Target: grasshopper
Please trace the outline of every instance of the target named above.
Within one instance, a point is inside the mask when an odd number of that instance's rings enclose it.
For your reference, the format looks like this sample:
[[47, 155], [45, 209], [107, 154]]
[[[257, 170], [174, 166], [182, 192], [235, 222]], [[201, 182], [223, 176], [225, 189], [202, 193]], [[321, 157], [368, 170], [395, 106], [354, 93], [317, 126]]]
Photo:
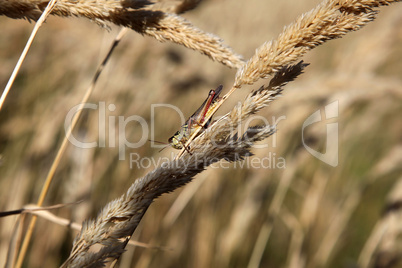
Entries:
[[[223, 89], [222, 85], [215, 90], [210, 90], [208, 97], [189, 119], [181, 126], [180, 130], [175, 133], [168, 141], [171, 146], [176, 149], [180, 149], [185, 148], [188, 152], [189, 150], [184, 146], [188, 140], [193, 134], [197, 130], [203, 126], [205, 118], [209, 116], [211, 112], [216, 105], [219, 99], [219, 95]], [[211, 122], [212, 118], [202, 127], [206, 129]]]

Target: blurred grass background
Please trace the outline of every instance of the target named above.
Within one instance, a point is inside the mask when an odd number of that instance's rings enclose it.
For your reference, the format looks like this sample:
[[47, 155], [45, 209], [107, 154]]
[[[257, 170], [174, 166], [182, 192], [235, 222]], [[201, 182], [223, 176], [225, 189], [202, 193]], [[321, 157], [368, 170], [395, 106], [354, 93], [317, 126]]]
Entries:
[[[378, 19], [361, 30], [325, 44], [309, 53], [303, 60], [311, 64], [302, 76], [287, 86], [282, 97], [261, 113], [269, 122], [282, 116], [275, 139], [265, 141], [270, 148], [255, 149], [253, 159], [271, 157], [271, 161], [285, 160], [286, 168], [249, 168], [231, 164], [226, 168], [212, 168], [199, 175], [194, 181], [179, 191], [160, 197], [148, 210], [133, 238], [162, 249], [153, 249], [128, 247], [120, 262], [121, 267], [259, 267], [301, 267], [356, 267], [360, 255], [375, 226], [385, 218], [383, 212], [391, 198], [402, 200], [402, 190], [396, 186], [402, 180], [402, 4], [396, 4], [381, 9]], [[0, 210], [11, 210], [36, 201], [46, 175], [65, 134], [64, 123], [67, 112], [79, 103], [95, 72], [118, 31], [117, 26], [107, 31], [84, 19], [50, 17], [41, 29], [34, 43], [0, 114]], [[232, 85], [235, 72], [195, 52], [170, 43], [161, 43], [131, 31], [118, 46], [90, 99], [91, 103], [115, 104], [116, 108], [113, 112], [107, 110], [107, 116], [121, 116], [139, 115], [151, 123], [151, 104], [166, 103], [176, 105], [188, 117], [204, 99], [210, 89], [222, 84], [226, 90]], [[156, 159], [170, 156], [174, 149], [169, 148], [160, 153], [147, 143], [138, 149], [127, 149], [125, 162], [118, 159], [118, 147], [81, 149], [71, 145], [63, 158], [45, 203], [49, 205], [84, 200], [81, 204], [58, 210], [57, 215], [79, 223], [95, 215], [109, 201], [120, 196], [135, 180], [154, 168], [130, 168], [128, 153]], [[197, 9], [183, 15], [199, 28], [217, 35], [247, 59], [259, 45], [276, 37], [282, 29], [299, 15], [313, 8], [319, 1], [305, 0], [271, 1], [238, 1], [204, 0]], [[334, 101], [339, 101], [339, 117], [331, 121], [339, 123], [339, 166], [332, 167], [316, 159], [306, 151], [301, 142], [302, 123], [313, 113]], [[75, 232], [40, 218], [26, 260], [26, 267], [58, 267], [69, 254]], [[0, 17], [1, 36], [0, 41], [0, 84], [3, 89], [34, 26], [26, 21]], [[395, 257], [402, 254], [401, 223], [398, 230], [385, 237], [373, 255], [372, 267], [402, 267], [402, 261]], [[170, 109], [156, 109], [154, 140], [165, 141], [180, 127], [179, 117]], [[98, 111], [89, 109], [84, 114], [74, 135], [85, 141], [98, 141]], [[325, 153], [326, 133], [325, 121], [306, 127], [305, 139], [310, 147]], [[0, 218], [0, 266], [4, 263], [16, 217]], [[126, 136], [132, 142], [139, 141], [143, 133], [139, 124], [131, 123], [126, 127]], [[227, 111], [258, 84], [235, 93], [223, 107], [221, 114]], [[284, 194], [283, 202], [277, 201], [282, 190]]]

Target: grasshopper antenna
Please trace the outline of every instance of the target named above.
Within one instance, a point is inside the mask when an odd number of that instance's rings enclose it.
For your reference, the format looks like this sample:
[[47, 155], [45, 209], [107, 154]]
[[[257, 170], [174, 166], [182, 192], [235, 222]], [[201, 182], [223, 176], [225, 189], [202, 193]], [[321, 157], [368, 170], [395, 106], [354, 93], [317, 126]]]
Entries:
[[[165, 146], [160, 150], [158, 151], [160, 152], [164, 150], [166, 148], [172, 145], [168, 144], [170, 143], [163, 142], [152, 140], [149, 139], [148, 141], [157, 143], [167, 145]], [[188, 148], [185, 144], [182, 143], [183, 147], [191, 156], [192, 154], [189, 150], [189, 146]]]
[[164, 149], [170, 146], [170, 144], [166, 144], [166, 146], [165, 146], [161, 149], [157, 152], [160, 152], [164, 150]]
[[160, 150], [157, 152], [160, 152], [166, 148], [170, 146], [170, 144], [165, 142], [163, 142], [152, 140], [149, 139], [148, 141], [157, 143], [167, 145], [165, 146]]

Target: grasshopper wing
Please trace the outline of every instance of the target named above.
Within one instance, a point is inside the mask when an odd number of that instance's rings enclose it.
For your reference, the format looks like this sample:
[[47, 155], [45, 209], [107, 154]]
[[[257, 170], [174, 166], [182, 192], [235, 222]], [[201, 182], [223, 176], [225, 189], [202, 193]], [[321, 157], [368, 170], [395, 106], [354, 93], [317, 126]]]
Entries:
[[208, 97], [202, 104], [187, 121], [192, 120], [194, 120], [200, 124], [204, 123], [202, 122], [210, 106], [217, 101], [221, 92], [223, 88], [223, 86], [221, 85], [215, 90], [211, 90]]

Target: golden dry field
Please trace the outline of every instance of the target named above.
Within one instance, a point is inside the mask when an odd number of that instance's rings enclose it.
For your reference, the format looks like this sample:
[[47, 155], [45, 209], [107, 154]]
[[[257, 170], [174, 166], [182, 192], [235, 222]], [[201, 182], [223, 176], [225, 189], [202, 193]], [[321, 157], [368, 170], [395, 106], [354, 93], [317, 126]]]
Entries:
[[[299, 77], [283, 88], [282, 96], [248, 119], [246, 125], [277, 124], [276, 133], [251, 148], [253, 155], [237, 162], [221, 160], [194, 177], [190, 183], [158, 198], [150, 205], [130, 240], [144, 243], [138, 246], [128, 244], [115, 267], [271, 267], [314, 268], [323, 267], [396, 268], [402, 266], [402, 2], [378, 8], [377, 18], [359, 30], [318, 46], [299, 59], [310, 64]], [[225, 94], [235, 82], [237, 68], [230, 68], [196, 51], [171, 42], [160, 42], [154, 38], [129, 30], [115, 49], [87, 102], [93, 106], [84, 110], [73, 132], [75, 138], [86, 143], [97, 142], [96, 146], [87, 149], [69, 142], [58, 164], [43, 206], [67, 204], [63, 207], [47, 211], [58, 219], [38, 217], [22, 267], [59, 267], [69, 258], [77, 232], [70, 225], [95, 218], [107, 203], [122, 196], [133, 183], [179, 152], [171, 147], [162, 150], [148, 139], [166, 142], [182, 125], [178, 111], [188, 118], [208, 96], [208, 91], [222, 85]], [[37, 202], [48, 173], [66, 134], [65, 127], [70, 110], [80, 103], [121, 27], [109, 23], [109, 30], [85, 18], [50, 16], [40, 29], [0, 112], [0, 211], [15, 210]], [[319, 4], [319, 0], [250, 0], [246, 1], [204, 0], [194, 9], [180, 15], [198, 28], [222, 38], [226, 44], [247, 61], [263, 43], [277, 38], [284, 27]], [[0, 15], [0, 86], [4, 89], [34, 26], [34, 22]], [[24, 238], [32, 213], [0, 217], [0, 266], [11, 265]], [[220, 108], [214, 118], [224, 115], [251, 92], [270, 82], [271, 75], [266, 79], [259, 79], [252, 85], [245, 85], [235, 91]], [[142, 146], [126, 147], [123, 139]], [[165, 6], [181, 1], [164, 1]], [[321, 121], [309, 116], [322, 115]]]

